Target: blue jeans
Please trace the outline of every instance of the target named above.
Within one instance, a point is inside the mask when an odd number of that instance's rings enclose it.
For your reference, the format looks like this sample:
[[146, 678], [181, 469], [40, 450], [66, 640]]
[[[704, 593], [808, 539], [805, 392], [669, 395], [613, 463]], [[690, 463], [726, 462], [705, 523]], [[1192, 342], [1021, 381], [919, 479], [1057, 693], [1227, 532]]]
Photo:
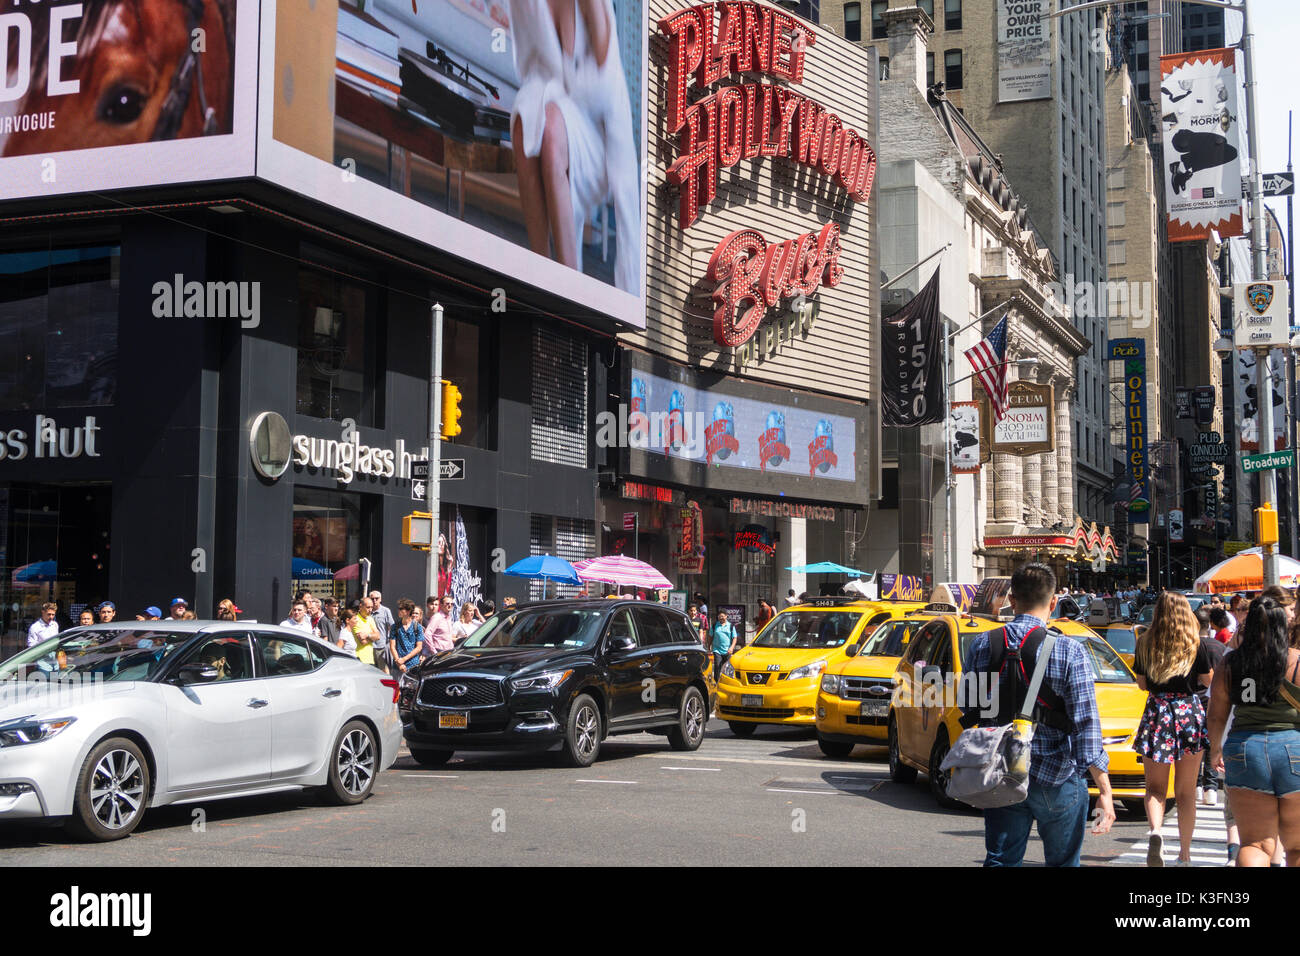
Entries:
[[1088, 789], [1083, 777], [1075, 775], [1061, 785], [1053, 787], [1041, 786], [1031, 779], [1026, 800], [1018, 804], [984, 810], [986, 852], [985, 867], [1021, 866], [1032, 826], [1036, 820], [1044, 848], [1045, 864], [1050, 867], [1078, 866], [1087, 821]]
[[1300, 791], [1300, 731], [1239, 731], [1234, 729], [1229, 733], [1223, 746], [1226, 775], [1226, 784], [1229, 788], [1246, 789], [1280, 798]]

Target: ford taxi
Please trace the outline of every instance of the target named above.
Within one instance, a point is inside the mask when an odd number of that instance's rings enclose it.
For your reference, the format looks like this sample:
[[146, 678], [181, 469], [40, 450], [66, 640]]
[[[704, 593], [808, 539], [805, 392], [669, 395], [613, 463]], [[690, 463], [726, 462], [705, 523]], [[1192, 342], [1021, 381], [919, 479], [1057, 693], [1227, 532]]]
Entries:
[[846, 647], [846, 660], [827, 667], [821, 678], [816, 707], [816, 723], [818, 744], [823, 753], [830, 757], [841, 758], [847, 756], [856, 744], [882, 745], [886, 742], [889, 707], [898, 663], [915, 635], [941, 611], [958, 612], [955, 605], [933, 603], [901, 614], [877, 625], [859, 645]]
[[[934, 616], [911, 640], [896, 670], [897, 687], [890, 704], [887, 727], [890, 776], [898, 783], [914, 782], [918, 771], [927, 774], [931, 790], [940, 804], [951, 808], [962, 805], [946, 794], [947, 774], [938, 770], [952, 743], [961, 732], [962, 698], [989, 692], [975, 680], [963, 680], [963, 668], [972, 639], [978, 634], [996, 630], [1006, 623], [989, 617], [943, 613]], [[1082, 642], [1093, 670], [1104, 747], [1108, 754], [1110, 779], [1115, 800], [1139, 809], [1146, 788], [1140, 760], [1133, 748], [1133, 739], [1148, 696], [1137, 685], [1133, 674], [1113, 648], [1084, 624], [1059, 619], [1051, 624], [1061, 637]], [[1089, 779], [1090, 795], [1097, 792]]]
[[826, 669], [840, 665], [865, 635], [870, 635], [878, 625], [924, 606], [919, 602], [900, 602], [828, 597], [814, 599], [779, 612], [749, 645], [737, 651], [722, 667], [717, 686], [717, 713], [737, 736], [750, 737], [760, 724], [812, 727], [815, 723], [815, 711], [820, 677]]

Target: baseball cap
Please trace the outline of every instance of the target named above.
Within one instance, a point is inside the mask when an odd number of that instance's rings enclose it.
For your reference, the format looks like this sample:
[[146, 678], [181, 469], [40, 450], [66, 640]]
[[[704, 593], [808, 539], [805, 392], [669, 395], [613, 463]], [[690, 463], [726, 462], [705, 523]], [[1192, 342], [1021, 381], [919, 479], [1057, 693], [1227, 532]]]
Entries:
[[156, 606], [150, 606], [145, 608], [143, 613], [147, 616], [152, 617], [161, 617], [161, 609]]
[[98, 605], [97, 610], [102, 610], [107, 609], [116, 610], [114, 603], [110, 601], [105, 601]]
[[180, 597], [176, 597], [171, 600], [170, 605], [172, 607], [179, 605], [183, 606], [188, 607], [188, 603], [184, 599]]

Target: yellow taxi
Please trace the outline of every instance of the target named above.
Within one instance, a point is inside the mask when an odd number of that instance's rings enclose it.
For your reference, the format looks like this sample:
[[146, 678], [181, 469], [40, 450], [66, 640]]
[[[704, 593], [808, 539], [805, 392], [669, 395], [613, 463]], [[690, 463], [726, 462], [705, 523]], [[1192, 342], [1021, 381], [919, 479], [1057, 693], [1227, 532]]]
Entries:
[[924, 606], [921, 602], [899, 602], [830, 597], [816, 598], [779, 612], [749, 645], [737, 651], [722, 667], [717, 686], [717, 716], [727, 721], [732, 733], [741, 737], [751, 736], [760, 724], [813, 727], [814, 723], [820, 676], [826, 669], [840, 665], [865, 634], [870, 635], [879, 624]]
[[[891, 778], [900, 783], [914, 782], [918, 771], [926, 773], [933, 793], [942, 806], [962, 806], [946, 794], [947, 774], [938, 769], [951, 744], [961, 732], [959, 697], [989, 692], [972, 681], [962, 681], [963, 663], [973, 636], [1002, 627], [1005, 622], [988, 617], [937, 613], [911, 640], [896, 669], [897, 687], [889, 708], [887, 732]], [[1093, 669], [1104, 749], [1108, 754], [1110, 779], [1115, 800], [1140, 813], [1145, 787], [1141, 761], [1132, 744], [1148, 695], [1137, 686], [1134, 675], [1114, 649], [1084, 624], [1059, 619], [1051, 625], [1065, 637], [1083, 643]], [[1097, 792], [1089, 779], [1090, 795]], [[961, 688], [961, 694], [946, 687]]]
[[932, 618], [933, 614], [944, 610], [957, 611], [956, 605], [930, 604], [899, 612], [895, 617], [883, 621], [856, 647], [846, 647], [846, 660], [827, 667], [821, 678], [816, 706], [816, 724], [818, 744], [824, 754], [837, 758], [847, 757], [856, 744], [882, 745], [886, 742], [889, 706], [898, 664], [913, 638]]

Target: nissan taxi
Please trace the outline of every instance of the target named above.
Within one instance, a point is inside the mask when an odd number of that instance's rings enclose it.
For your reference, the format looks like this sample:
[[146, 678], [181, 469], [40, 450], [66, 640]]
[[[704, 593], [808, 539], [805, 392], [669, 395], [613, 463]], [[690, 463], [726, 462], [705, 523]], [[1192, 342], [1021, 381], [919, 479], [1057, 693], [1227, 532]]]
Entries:
[[846, 647], [846, 660], [827, 667], [821, 678], [816, 706], [816, 728], [819, 747], [829, 757], [841, 758], [847, 756], [856, 744], [882, 745], [886, 742], [889, 707], [898, 663], [915, 635], [940, 612], [957, 613], [956, 605], [933, 603], [906, 612], [880, 623], [859, 644]]
[[[946, 613], [934, 615], [909, 642], [896, 670], [897, 685], [886, 720], [891, 779], [904, 784], [915, 780], [918, 772], [926, 773], [932, 793], [943, 807], [962, 806], [946, 794], [947, 773], [938, 770], [952, 743], [961, 733], [962, 704], [988, 703], [978, 696], [991, 690], [976, 679], [963, 680], [963, 668], [971, 642], [977, 634], [996, 631], [1007, 622], [988, 617]], [[1145, 786], [1140, 758], [1133, 749], [1133, 740], [1148, 696], [1115, 650], [1088, 627], [1073, 621], [1059, 620], [1050, 623], [1059, 636], [1082, 643], [1093, 671], [1104, 748], [1108, 754], [1110, 780], [1115, 800], [1140, 813]], [[1089, 778], [1089, 793], [1095, 796], [1097, 791]]]
[[721, 669], [717, 687], [717, 715], [726, 721], [735, 736], [750, 737], [760, 724], [813, 727], [821, 673], [842, 664], [860, 640], [885, 621], [895, 619], [923, 606], [922, 602], [900, 602], [828, 597], [814, 599], [779, 612], [749, 645], [735, 652]]

